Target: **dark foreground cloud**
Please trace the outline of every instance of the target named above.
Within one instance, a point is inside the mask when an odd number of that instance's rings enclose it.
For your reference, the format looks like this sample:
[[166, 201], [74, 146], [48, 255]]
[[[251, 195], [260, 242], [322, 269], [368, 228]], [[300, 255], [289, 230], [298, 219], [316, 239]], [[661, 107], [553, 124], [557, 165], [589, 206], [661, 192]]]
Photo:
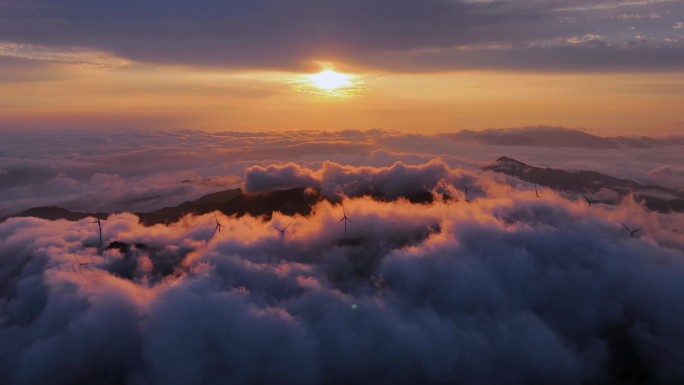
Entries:
[[0, 40], [45, 47], [88, 47], [138, 61], [240, 68], [312, 69], [312, 60], [331, 60], [363, 67], [408, 71], [437, 71], [478, 68], [567, 71], [660, 70], [679, 71], [682, 58], [682, 34], [674, 27], [684, 19], [683, 5], [676, 1], [650, 1], [632, 2], [604, 1], [588, 3], [582, 0], [564, 1], [446, 1], [384, 0], [372, 2], [357, 0], [319, 2], [311, 0], [280, 2], [265, 0], [246, 2], [209, 1], [190, 4], [183, 1], [119, 1], [115, 3], [31, 0], [20, 3], [0, 2]]
[[[105, 242], [145, 243], [122, 252], [116, 249], [98, 252], [96, 227], [87, 220], [72, 222], [15, 218], [0, 224], [0, 376], [8, 384], [52, 383], [205, 384], [296, 383], [300, 384], [399, 383], [519, 384], [542, 383], [677, 383], [684, 380], [684, 245], [682, 217], [651, 213], [628, 201], [614, 208], [594, 207], [544, 191], [544, 199], [535, 199], [532, 186], [521, 184], [514, 188], [492, 175], [480, 175], [481, 196], [469, 203], [414, 205], [404, 200], [390, 203], [361, 198], [344, 200], [346, 214], [353, 220], [345, 243], [340, 207], [322, 201], [311, 218], [276, 216], [269, 223], [253, 217], [219, 218], [226, 228], [213, 238], [214, 214], [188, 218], [170, 226], [143, 227], [130, 213], [112, 216], [103, 224]], [[645, 228], [638, 237], [630, 237], [619, 222]], [[272, 226], [291, 225], [283, 238]], [[434, 164], [416, 168], [430, 176]]]

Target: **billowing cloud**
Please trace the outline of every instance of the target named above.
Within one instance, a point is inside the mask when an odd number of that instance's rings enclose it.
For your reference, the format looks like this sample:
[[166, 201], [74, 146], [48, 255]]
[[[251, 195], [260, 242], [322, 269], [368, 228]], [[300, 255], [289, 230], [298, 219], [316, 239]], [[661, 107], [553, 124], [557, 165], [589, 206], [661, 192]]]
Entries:
[[324, 162], [319, 170], [313, 170], [293, 164], [261, 166], [254, 166], [246, 169], [244, 188], [246, 192], [266, 192], [278, 189], [284, 189], [303, 186], [320, 188], [325, 196], [329, 197], [370, 195], [392, 200], [402, 197], [414, 197], [424, 192], [433, 190], [438, 187], [439, 183], [446, 181], [456, 185], [469, 184], [473, 179], [472, 175], [465, 176], [452, 170], [445, 162], [438, 159], [434, 159], [427, 163], [419, 165], [407, 165], [401, 162], [397, 162], [387, 167], [361, 167], [345, 166], [329, 161]]
[[[566, 170], [593, 170], [647, 184], [655, 184], [676, 188], [684, 185], [684, 175], [676, 172], [650, 172], [664, 166], [681, 167], [682, 140], [678, 137], [666, 138], [604, 138], [577, 131], [554, 129], [545, 135], [544, 127], [485, 132], [477, 135], [502, 134], [476, 144], [439, 135], [401, 133], [381, 130], [359, 131], [216, 132], [198, 131], [80, 131], [0, 132], [0, 140], [5, 146], [0, 153], [0, 216], [39, 206], [55, 205], [75, 211], [90, 212], [149, 211], [195, 199], [205, 194], [245, 186], [250, 192], [289, 187], [321, 187], [328, 196], [373, 194], [391, 199], [423, 189], [431, 190], [441, 178], [452, 183], [468, 183], [467, 175], [478, 174], [478, 169], [503, 155], [540, 167], [551, 167]], [[587, 149], [580, 147], [550, 147], [555, 143], [568, 144], [567, 137], [582, 139], [581, 143], [618, 143], [618, 148]]]
[[[680, 177], [684, 177], [684, 166], [676, 165], [665, 165], [656, 168], [648, 172], [648, 176], [653, 178], [653, 180], [669, 179], [673, 177], [679, 178]], [[684, 190], [684, 183], [677, 186], [675, 186], [681, 190]]]
[[[470, 203], [416, 205], [406, 201], [381, 202], [365, 198], [344, 199], [345, 213], [353, 220], [346, 237], [340, 220], [341, 206], [321, 201], [310, 218], [276, 216], [269, 222], [247, 216], [239, 218], [218, 216], [225, 230], [213, 236], [214, 214], [187, 218], [170, 226], [143, 227], [132, 214], [111, 215], [103, 224], [104, 242], [123, 241], [131, 247], [97, 251], [97, 227], [86, 219], [76, 222], [14, 218], [0, 224], [0, 355], [0, 376], [10, 383], [89, 383], [172, 384], [285, 382], [306, 384], [369, 383], [535, 383], [624, 382], [669, 383], [684, 379], [684, 311], [676, 295], [684, 290], [684, 223], [681, 216], [651, 213], [628, 201], [616, 207], [589, 206], [544, 190], [542, 199], [535, 198], [532, 186], [522, 184], [514, 188], [492, 175], [478, 176], [484, 194]], [[430, 181], [439, 162], [413, 169]], [[619, 222], [645, 230], [632, 238]], [[283, 237], [272, 227], [290, 225]], [[306, 171], [306, 167], [292, 163], [289, 167]]]

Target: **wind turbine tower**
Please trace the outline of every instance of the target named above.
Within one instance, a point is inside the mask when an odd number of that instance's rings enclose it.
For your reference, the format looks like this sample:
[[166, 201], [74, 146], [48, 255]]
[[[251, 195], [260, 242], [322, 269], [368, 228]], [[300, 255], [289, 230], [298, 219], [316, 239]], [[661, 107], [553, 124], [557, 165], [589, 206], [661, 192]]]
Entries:
[[281, 239], [284, 239], [284, 235], [286, 230], [289, 226], [289, 223], [288, 225], [281, 229], [280, 228], [275, 226], [276, 225], [272, 225], [272, 227], [279, 231], [281, 236]]
[[347, 236], [347, 222], [352, 223], [353, 223], [346, 215], [346, 213], [344, 209], [344, 206], [342, 206], [343, 212], [343, 216], [338, 223], [344, 221], [344, 223], [345, 239]]
[[102, 228], [101, 219], [98, 214], [98, 216], [96, 216], [96, 220], [89, 223], [97, 223], [99, 231], [99, 245], [101, 250], [103, 247]]
[[215, 215], [216, 226], [213, 234], [212, 235], [213, 238], [216, 234], [221, 232], [221, 228], [224, 227], [218, 220], [217, 216]]

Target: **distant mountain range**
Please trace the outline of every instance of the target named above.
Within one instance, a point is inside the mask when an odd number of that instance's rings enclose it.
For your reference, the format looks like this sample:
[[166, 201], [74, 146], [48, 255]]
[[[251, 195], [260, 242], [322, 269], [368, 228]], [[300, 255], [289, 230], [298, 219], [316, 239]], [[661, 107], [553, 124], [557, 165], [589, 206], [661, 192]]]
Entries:
[[[300, 187], [282, 190], [276, 190], [266, 193], [247, 193], [238, 188], [212, 193], [192, 201], [187, 201], [177, 206], [163, 208], [149, 212], [135, 212], [142, 223], [147, 226], [172, 223], [177, 221], [187, 214], [201, 215], [217, 211], [229, 216], [234, 215], [238, 217], [245, 215], [271, 217], [274, 212], [280, 212], [291, 216], [296, 214], [307, 216], [311, 214], [316, 203], [329, 199], [322, 195], [319, 189], [308, 187]], [[99, 213], [77, 212], [54, 206], [44, 206], [29, 209], [15, 214], [0, 218], [0, 222], [12, 217], [34, 217], [51, 220], [63, 219], [74, 221], [90, 217], [107, 217], [107, 213]], [[415, 203], [430, 203], [433, 198], [431, 191], [421, 190], [401, 197]], [[387, 200], [377, 192], [366, 194], [380, 200]]]
[[[655, 185], [645, 186], [631, 180], [619, 178], [593, 171], [578, 171], [572, 172], [548, 168], [538, 168], [504, 156], [482, 169], [506, 174], [531, 183], [561, 191], [594, 194], [608, 190], [613, 192], [619, 198], [632, 194], [649, 209], [661, 212], [684, 212], [684, 192]], [[328, 199], [317, 189], [309, 187], [300, 187], [263, 193], [247, 193], [240, 189], [232, 189], [209, 194], [192, 201], [187, 201], [177, 206], [163, 208], [149, 212], [134, 212], [145, 226], [173, 223], [189, 214], [200, 215], [218, 211], [229, 216], [235, 215], [239, 217], [245, 215], [271, 217], [275, 211], [288, 215], [310, 215], [316, 203]], [[52, 220], [63, 219], [74, 221], [90, 217], [107, 217], [107, 213], [76, 212], [54, 206], [32, 208], [15, 214], [0, 218], [0, 222], [12, 217], [34, 217]], [[431, 203], [434, 198], [429, 190], [421, 190], [402, 197], [414, 203]], [[388, 201], [380, 193], [368, 191], [367, 195], [379, 200]], [[616, 203], [607, 199], [604, 203]], [[441, 199], [451, 199], [444, 195]]]
[[501, 129], [491, 129], [479, 131], [463, 130], [456, 133], [442, 135], [457, 141], [489, 145], [516, 146], [549, 147], [573, 147], [587, 149], [617, 149], [621, 147], [648, 148], [659, 146], [679, 146], [684, 145], [684, 136], [675, 136], [656, 138], [642, 136], [636, 137], [601, 137], [581, 131], [561, 127], [543, 126], [528, 127]]
[[[167, 207], [149, 212], [139, 212], [135, 213], [143, 224], [147, 226], [165, 223], [172, 223], [177, 221], [187, 214], [199, 215], [219, 211], [227, 215], [235, 215], [239, 217], [248, 214], [254, 216], [264, 216], [269, 217], [276, 211], [289, 215], [311, 215], [312, 208], [317, 202], [323, 199], [319, 191], [311, 188], [295, 188], [264, 193], [247, 194], [238, 188], [209, 194], [193, 201], [187, 201], [175, 207]], [[66, 209], [54, 206], [32, 208], [0, 219], [1, 222], [11, 217], [35, 217], [52, 220], [63, 219], [74, 221], [89, 217], [107, 217], [105, 213], [74, 212]]]
[[608, 190], [613, 192], [619, 198], [632, 194], [637, 201], [641, 202], [651, 210], [662, 212], [674, 211], [679, 212], [684, 211], [684, 192], [675, 190], [660, 186], [652, 185], [645, 186], [631, 180], [618, 178], [595, 171], [576, 171], [572, 172], [550, 168], [541, 168], [532, 166], [508, 157], [504, 156], [498, 159], [492, 164], [484, 167], [484, 169], [509, 175], [528, 182], [562, 191], [593, 194]]
[[276, 211], [290, 216], [297, 214], [306, 216], [311, 214], [313, 206], [322, 199], [320, 191], [310, 188], [295, 188], [284, 190], [277, 190], [267, 193], [247, 194], [238, 188], [206, 195], [196, 200], [183, 203], [179, 206], [169, 207], [146, 213], [134, 213], [141, 218], [142, 223], [147, 226], [162, 223], [173, 223], [188, 214], [200, 215], [217, 211], [229, 216], [234, 215], [238, 217], [248, 214], [252, 216], [265, 216], [269, 218]]
[[41, 206], [28, 209], [20, 212], [16, 214], [8, 215], [4, 217], [0, 217], [0, 222], [3, 222], [8, 219], [14, 217], [33, 217], [50, 220], [65, 219], [71, 221], [76, 221], [90, 217], [98, 217], [103, 218], [107, 216], [107, 213], [92, 213], [76, 212], [56, 206]]

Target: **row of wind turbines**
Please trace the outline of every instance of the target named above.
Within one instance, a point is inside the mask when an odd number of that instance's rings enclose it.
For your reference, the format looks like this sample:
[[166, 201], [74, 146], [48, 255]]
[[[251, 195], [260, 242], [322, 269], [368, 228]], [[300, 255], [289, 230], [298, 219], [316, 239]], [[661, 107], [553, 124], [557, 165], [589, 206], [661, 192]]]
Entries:
[[[96, 216], [94, 221], [89, 222], [98, 225], [99, 245], [100, 250], [103, 250], [102, 221], [107, 220]], [[340, 223], [344, 222], [344, 237], [347, 238], [348, 234], [348, 223], [354, 223], [346, 214], [344, 206], [343, 204], [342, 207], [343, 217], [337, 222]], [[464, 201], [470, 203], [469, 191], [480, 190], [479, 187], [467, 185], [463, 185]], [[221, 233], [221, 229], [225, 227], [219, 220], [215, 214], [215, 226], [211, 238], [213, 238]], [[633, 229], [621, 222], [620, 223], [630, 235], [631, 237], [635, 237], [638, 232], [643, 231], [643, 228], [637, 228]], [[584, 194], [581, 194], [589, 206], [590, 207], [595, 204], [603, 203], [601, 199], [591, 199]], [[281, 228], [275, 225], [271, 226], [280, 233], [281, 239], [284, 239], [286, 230], [287, 230], [291, 223]], [[541, 197], [536, 182], [534, 185], [534, 190], [536, 198], [541, 199]], [[93, 263], [84, 263], [79, 260], [79, 266], [85, 266]]]
[[[347, 216], [343, 205], [342, 207], [343, 213], [343, 217], [339, 220], [338, 224], [339, 223], [344, 221], [344, 229], [345, 239], [347, 236], [347, 222], [353, 223], [351, 219]], [[226, 227], [220, 222], [215, 214], [215, 220], [216, 224], [212, 236], [212, 238], [221, 233], [221, 228]], [[280, 233], [281, 239], [284, 239], [286, 230], [290, 225], [292, 223], [288, 223], [285, 227], [281, 228], [275, 225], [271, 226]]]
[[[636, 233], [640, 232], [638, 231], [643, 231], [643, 228], [639, 228], [633, 229], [629, 227], [622, 222], [620, 222], [620, 223], [630, 235], [630, 237], [635, 237]], [[584, 199], [590, 208], [593, 204], [598, 204], [603, 203], [603, 200], [599, 199], [590, 199], [587, 195], [583, 194], [581, 194]], [[538, 192], [537, 188], [537, 184], [534, 184], [536, 197], [541, 198]]]
[[[630, 237], [634, 237], [638, 232], [643, 231], [643, 228], [637, 228], [633, 229], [629, 227], [622, 222], [620, 223], [630, 235]], [[587, 203], [589, 207], [595, 204], [603, 203], [603, 200], [599, 199], [590, 199], [586, 194], [581, 194], [584, 199]], [[464, 185], [463, 187], [465, 199], [466, 202], [470, 203], [468, 192], [474, 189], [480, 189], [477, 187]], [[534, 183], [534, 190], [536, 198], [540, 199], [542, 198], [540, 194], [536, 183]]]

